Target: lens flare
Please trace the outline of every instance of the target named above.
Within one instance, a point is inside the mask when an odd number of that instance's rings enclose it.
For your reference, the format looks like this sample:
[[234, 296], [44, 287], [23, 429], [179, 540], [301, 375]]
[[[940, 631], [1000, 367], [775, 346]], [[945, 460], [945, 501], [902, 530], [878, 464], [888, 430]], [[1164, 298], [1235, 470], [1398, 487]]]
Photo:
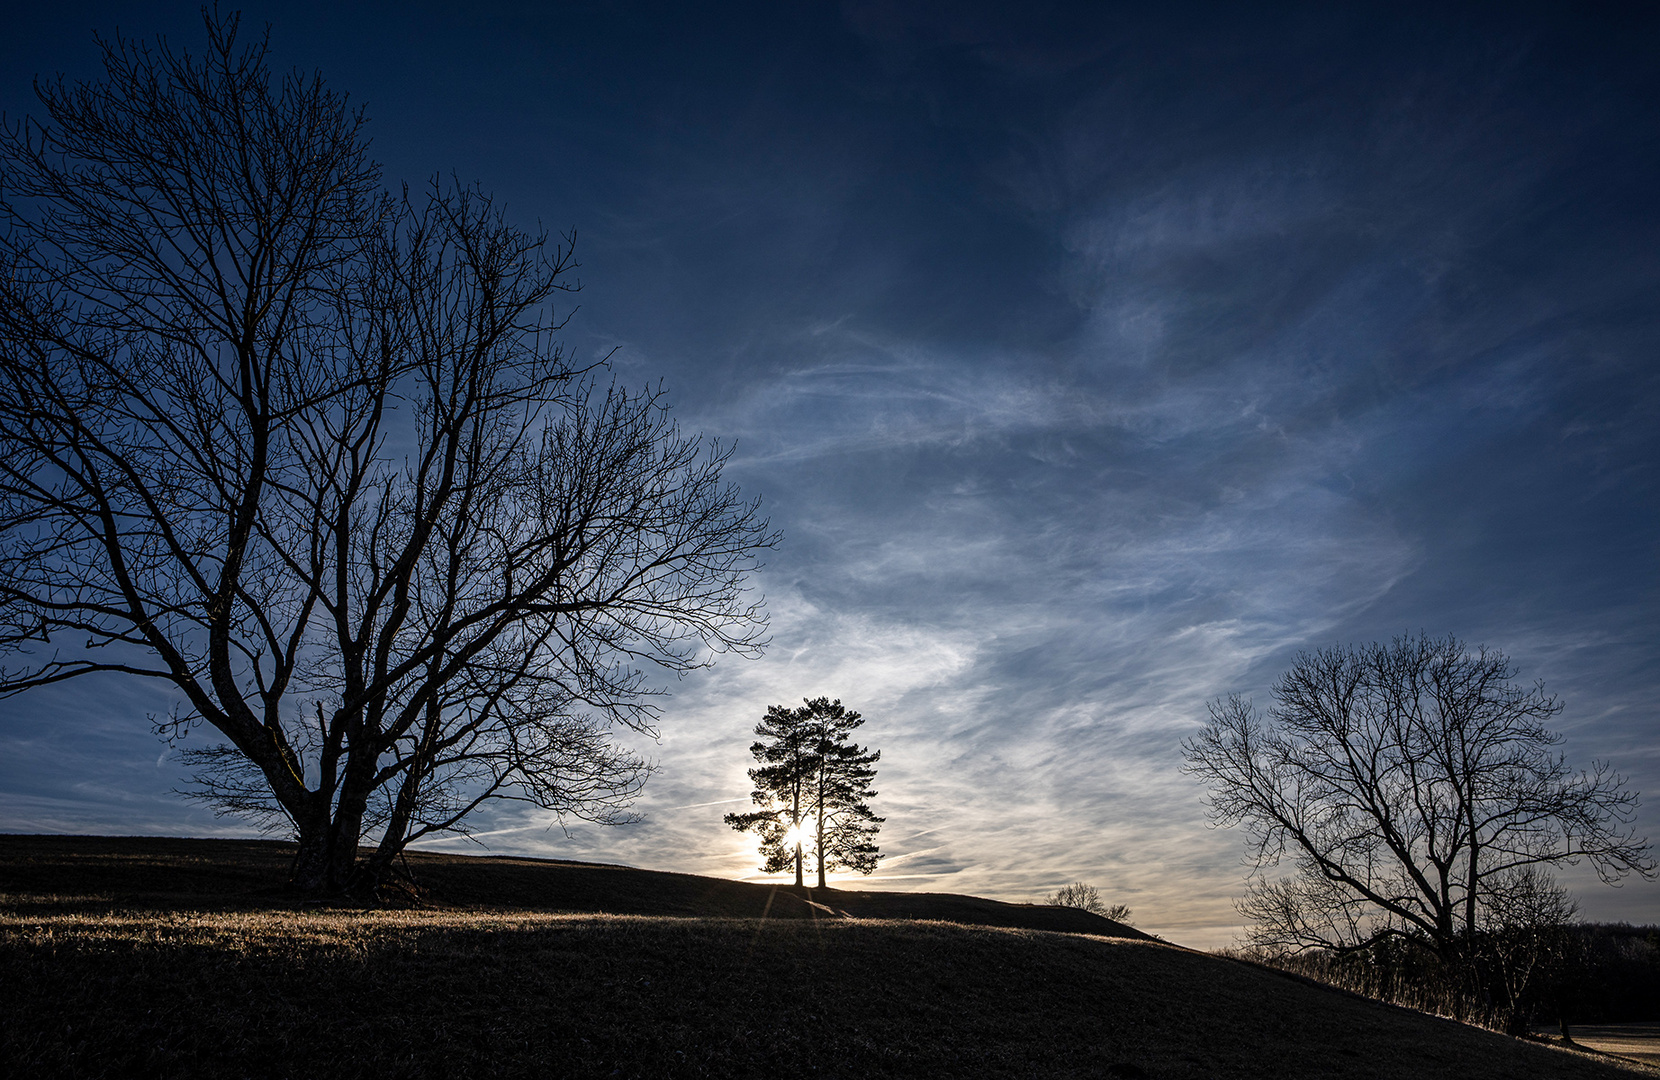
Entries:
[[811, 845], [811, 841], [814, 833], [814, 823], [812, 817], [805, 817], [798, 822], [792, 823], [786, 830], [784, 834], [784, 843], [786, 850], [792, 851], [799, 845], [805, 848]]

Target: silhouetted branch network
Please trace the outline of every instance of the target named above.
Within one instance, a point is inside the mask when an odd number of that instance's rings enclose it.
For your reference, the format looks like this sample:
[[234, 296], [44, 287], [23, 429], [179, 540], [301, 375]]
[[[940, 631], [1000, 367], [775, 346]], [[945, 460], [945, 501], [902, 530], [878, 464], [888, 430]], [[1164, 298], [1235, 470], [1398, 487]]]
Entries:
[[[0, 693], [13, 694], [101, 672], [164, 681], [182, 702], [157, 728], [176, 738], [203, 722], [227, 741], [188, 758], [199, 771], [197, 794], [224, 811], [288, 824], [301, 843], [294, 878], [307, 889], [371, 888], [404, 843], [437, 832], [465, 830], [465, 817], [488, 799], [514, 799], [595, 821], [620, 822], [649, 767], [609, 739], [613, 723], [651, 733], [658, 715], [648, 671], [685, 672], [726, 651], [753, 656], [764, 644], [765, 616], [743, 584], [776, 534], [722, 474], [731, 451], [678, 431], [659, 388], [604, 387], [560, 348], [552, 303], [575, 288], [571, 247], [513, 227], [485, 193], [455, 184], [387, 195], [368, 156], [363, 117], [316, 77], [271, 74], [264, 42], [239, 47], [237, 19], [208, 14], [204, 55], [119, 39], [104, 46], [104, 82], [38, 86], [46, 121], [11, 125], [0, 146]], [[380, 850], [359, 867], [358, 841], [372, 827]]]
[[1106, 904], [1096, 887], [1082, 881], [1076, 881], [1059, 889], [1045, 899], [1047, 903], [1054, 906], [1078, 908], [1127, 925], [1133, 911], [1125, 904]]
[[[1589, 861], [1605, 882], [1656, 872], [1647, 843], [1632, 828], [1638, 797], [1605, 762], [1575, 773], [1553, 749], [1561, 739], [1544, 725], [1562, 706], [1540, 686], [1519, 687], [1511, 661], [1498, 652], [1419, 634], [1358, 648], [1332, 648], [1301, 655], [1273, 687], [1275, 704], [1266, 717], [1237, 695], [1210, 704], [1210, 725], [1184, 744], [1188, 770], [1210, 784], [1211, 819], [1220, 826], [1244, 825], [1256, 873], [1239, 910], [1254, 924], [1253, 943], [1270, 949], [1354, 950], [1393, 935], [1450, 957], [1533, 902], [1542, 911], [1560, 908], [1547, 873], [1551, 866]], [[1289, 856], [1294, 872], [1278, 879], [1269, 873]]]

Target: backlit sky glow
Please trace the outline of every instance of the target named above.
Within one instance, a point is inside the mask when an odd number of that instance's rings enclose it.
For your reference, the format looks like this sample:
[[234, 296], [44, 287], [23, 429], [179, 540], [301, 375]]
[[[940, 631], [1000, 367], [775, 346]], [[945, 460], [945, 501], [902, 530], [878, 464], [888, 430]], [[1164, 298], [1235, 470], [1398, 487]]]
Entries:
[[[1428, 630], [1499, 648], [1561, 697], [1569, 761], [1611, 760], [1646, 797], [1639, 828], [1660, 838], [1660, 362], [1660, 22], [1551, 6], [1502, 5], [1477, 14], [1319, 4], [1266, 14], [1158, 7], [1159, 16], [1063, 5], [611, 5], [245, 5], [245, 25], [270, 24], [274, 62], [316, 70], [366, 108], [389, 183], [452, 172], [497, 194], [517, 221], [577, 232], [584, 290], [566, 340], [583, 356], [612, 350], [623, 382], [665, 379], [682, 425], [737, 445], [729, 476], [761, 498], [785, 539], [755, 583], [768, 597], [774, 643], [761, 661], [728, 660], [670, 688], [641, 825], [605, 830], [508, 809], [481, 822], [488, 849], [756, 879], [754, 844], [719, 821], [747, 802], [750, 730], [769, 704], [827, 694], [865, 713], [864, 741], [879, 748], [883, 865], [869, 884], [1027, 900], [1079, 878], [1134, 909], [1136, 925], [1190, 946], [1226, 945], [1237, 932], [1243, 838], [1206, 828], [1200, 787], [1179, 772], [1179, 740], [1199, 727], [1208, 698], [1266, 690], [1298, 650]], [[160, 687], [85, 682], [0, 703], [0, 830], [220, 835], [238, 828], [168, 794], [183, 774], [143, 718], [170, 702]], [[194, 5], [64, 3], [10, 15], [0, 50], [0, 109], [33, 113], [32, 77], [95, 75], [94, 31], [201, 43]], [[1583, 869], [1565, 874], [1590, 919], [1660, 921], [1660, 884], [1601, 887]]]

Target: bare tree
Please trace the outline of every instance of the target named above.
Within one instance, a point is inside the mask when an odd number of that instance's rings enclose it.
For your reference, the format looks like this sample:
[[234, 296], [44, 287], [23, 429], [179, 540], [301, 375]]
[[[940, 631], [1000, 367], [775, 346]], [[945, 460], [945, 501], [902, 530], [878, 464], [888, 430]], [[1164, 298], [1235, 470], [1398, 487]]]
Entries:
[[1081, 909], [1114, 921], [1127, 924], [1132, 912], [1128, 906], [1123, 904], [1108, 905], [1102, 898], [1097, 887], [1081, 881], [1076, 881], [1059, 889], [1045, 899], [1050, 906], [1071, 907]]
[[[1496, 984], [1502, 1005], [1501, 1026], [1514, 1035], [1526, 1031], [1552, 990], [1559, 989], [1564, 976], [1574, 967], [1583, 942], [1573, 923], [1579, 909], [1568, 893], [1541, 867], [1529, 866], [1512, 872], [1494, 890], [1481, 940], [1480, 959], [1491, 969], [1490, 980]], [[1567, 1035], [1566, 1020], [1561, 1020], [1563, 1031]]]
[[[1184, 745], [1187, 770], [1209, 783], [1212, 818], [1219, 826], [1245, 825], [1257, 874], [1239, 910], [1254, 923], [1253, 941], [1264, 948], [1351, 950], [1389, 936], [1417, 943], [1444, 957], [1454, 957], [1481, 932], [1510, 918], [1524, 892], [1539, 893], [1538, 870], [1588, 859], [1605, 881], [1656, 872], [1646, 844], [1631, 828], [1638, 796], [1603, 762], [1576, 774], [1553, 749], [1561, 739], [1544, 725], [1562, 706], [1540, 686], [1518, 688], [1515, 669], [1502, 653], [1420, 635], [1360, 648], [1334, 648], [1301, 655], [1274, 687], [1275, 704], [1266, 719], [1237, 695], [1210, 704], [1211, 724]], [[1289, 854], [1295, 871], [1282, 879], [1268, 875]]]
[[[105, 46], [105, 83], [38, 88], [49, 121], [4, 131], [0, 303], [0, 649], [4, 695], [99, 672], [162, 679], [178, 689], [184, 704], [157, 726], [173, 737], [204, 721], [228, 741], [197, 755], [202, 794], [224, 810], [286, 819], [300, 842], [293, 878], [310, 890], [371, 889], [403, 844], [432, 832], [464, 830], [466, 816], [489, 798], [514, 798], [598, 821], [620, 820], [647, 767], [608, 741], [613, 722], [650, 732], [657, 716], [646, 668], [687, 671], [724, 650], [758, 651], [765, 620], [742, 583], [774, 535], [721, 475], [727, 452], [677, 431], [658, 391], [603, 390], [558, 347], [551, 301], [570, 288], [571, 250], [510, 226], [482, 193], [434, 186], [423, 199], [382, 194], [356, 115], [317, 78], [270, 76], [263, 44], [238, 49], [236, 20], [209, 17], [205, 57], [118, 40]], [[377, 855], [360, 866], [358, 846], [368, 829], [380, 832]]]

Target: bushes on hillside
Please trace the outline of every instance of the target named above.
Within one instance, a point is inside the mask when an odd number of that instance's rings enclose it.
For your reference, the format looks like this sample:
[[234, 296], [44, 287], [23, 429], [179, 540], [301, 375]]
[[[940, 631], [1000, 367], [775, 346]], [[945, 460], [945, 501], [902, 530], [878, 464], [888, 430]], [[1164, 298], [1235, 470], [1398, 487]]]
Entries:
[[1045, 903], [1054, 906], [1078, 908], [1114, 921], [1127, 924], [1132, 913], [1130, 908], [1123, 904], [1108, 905], [1094, 886], [1081, 881], [1076, 881], [1047, 896]]

